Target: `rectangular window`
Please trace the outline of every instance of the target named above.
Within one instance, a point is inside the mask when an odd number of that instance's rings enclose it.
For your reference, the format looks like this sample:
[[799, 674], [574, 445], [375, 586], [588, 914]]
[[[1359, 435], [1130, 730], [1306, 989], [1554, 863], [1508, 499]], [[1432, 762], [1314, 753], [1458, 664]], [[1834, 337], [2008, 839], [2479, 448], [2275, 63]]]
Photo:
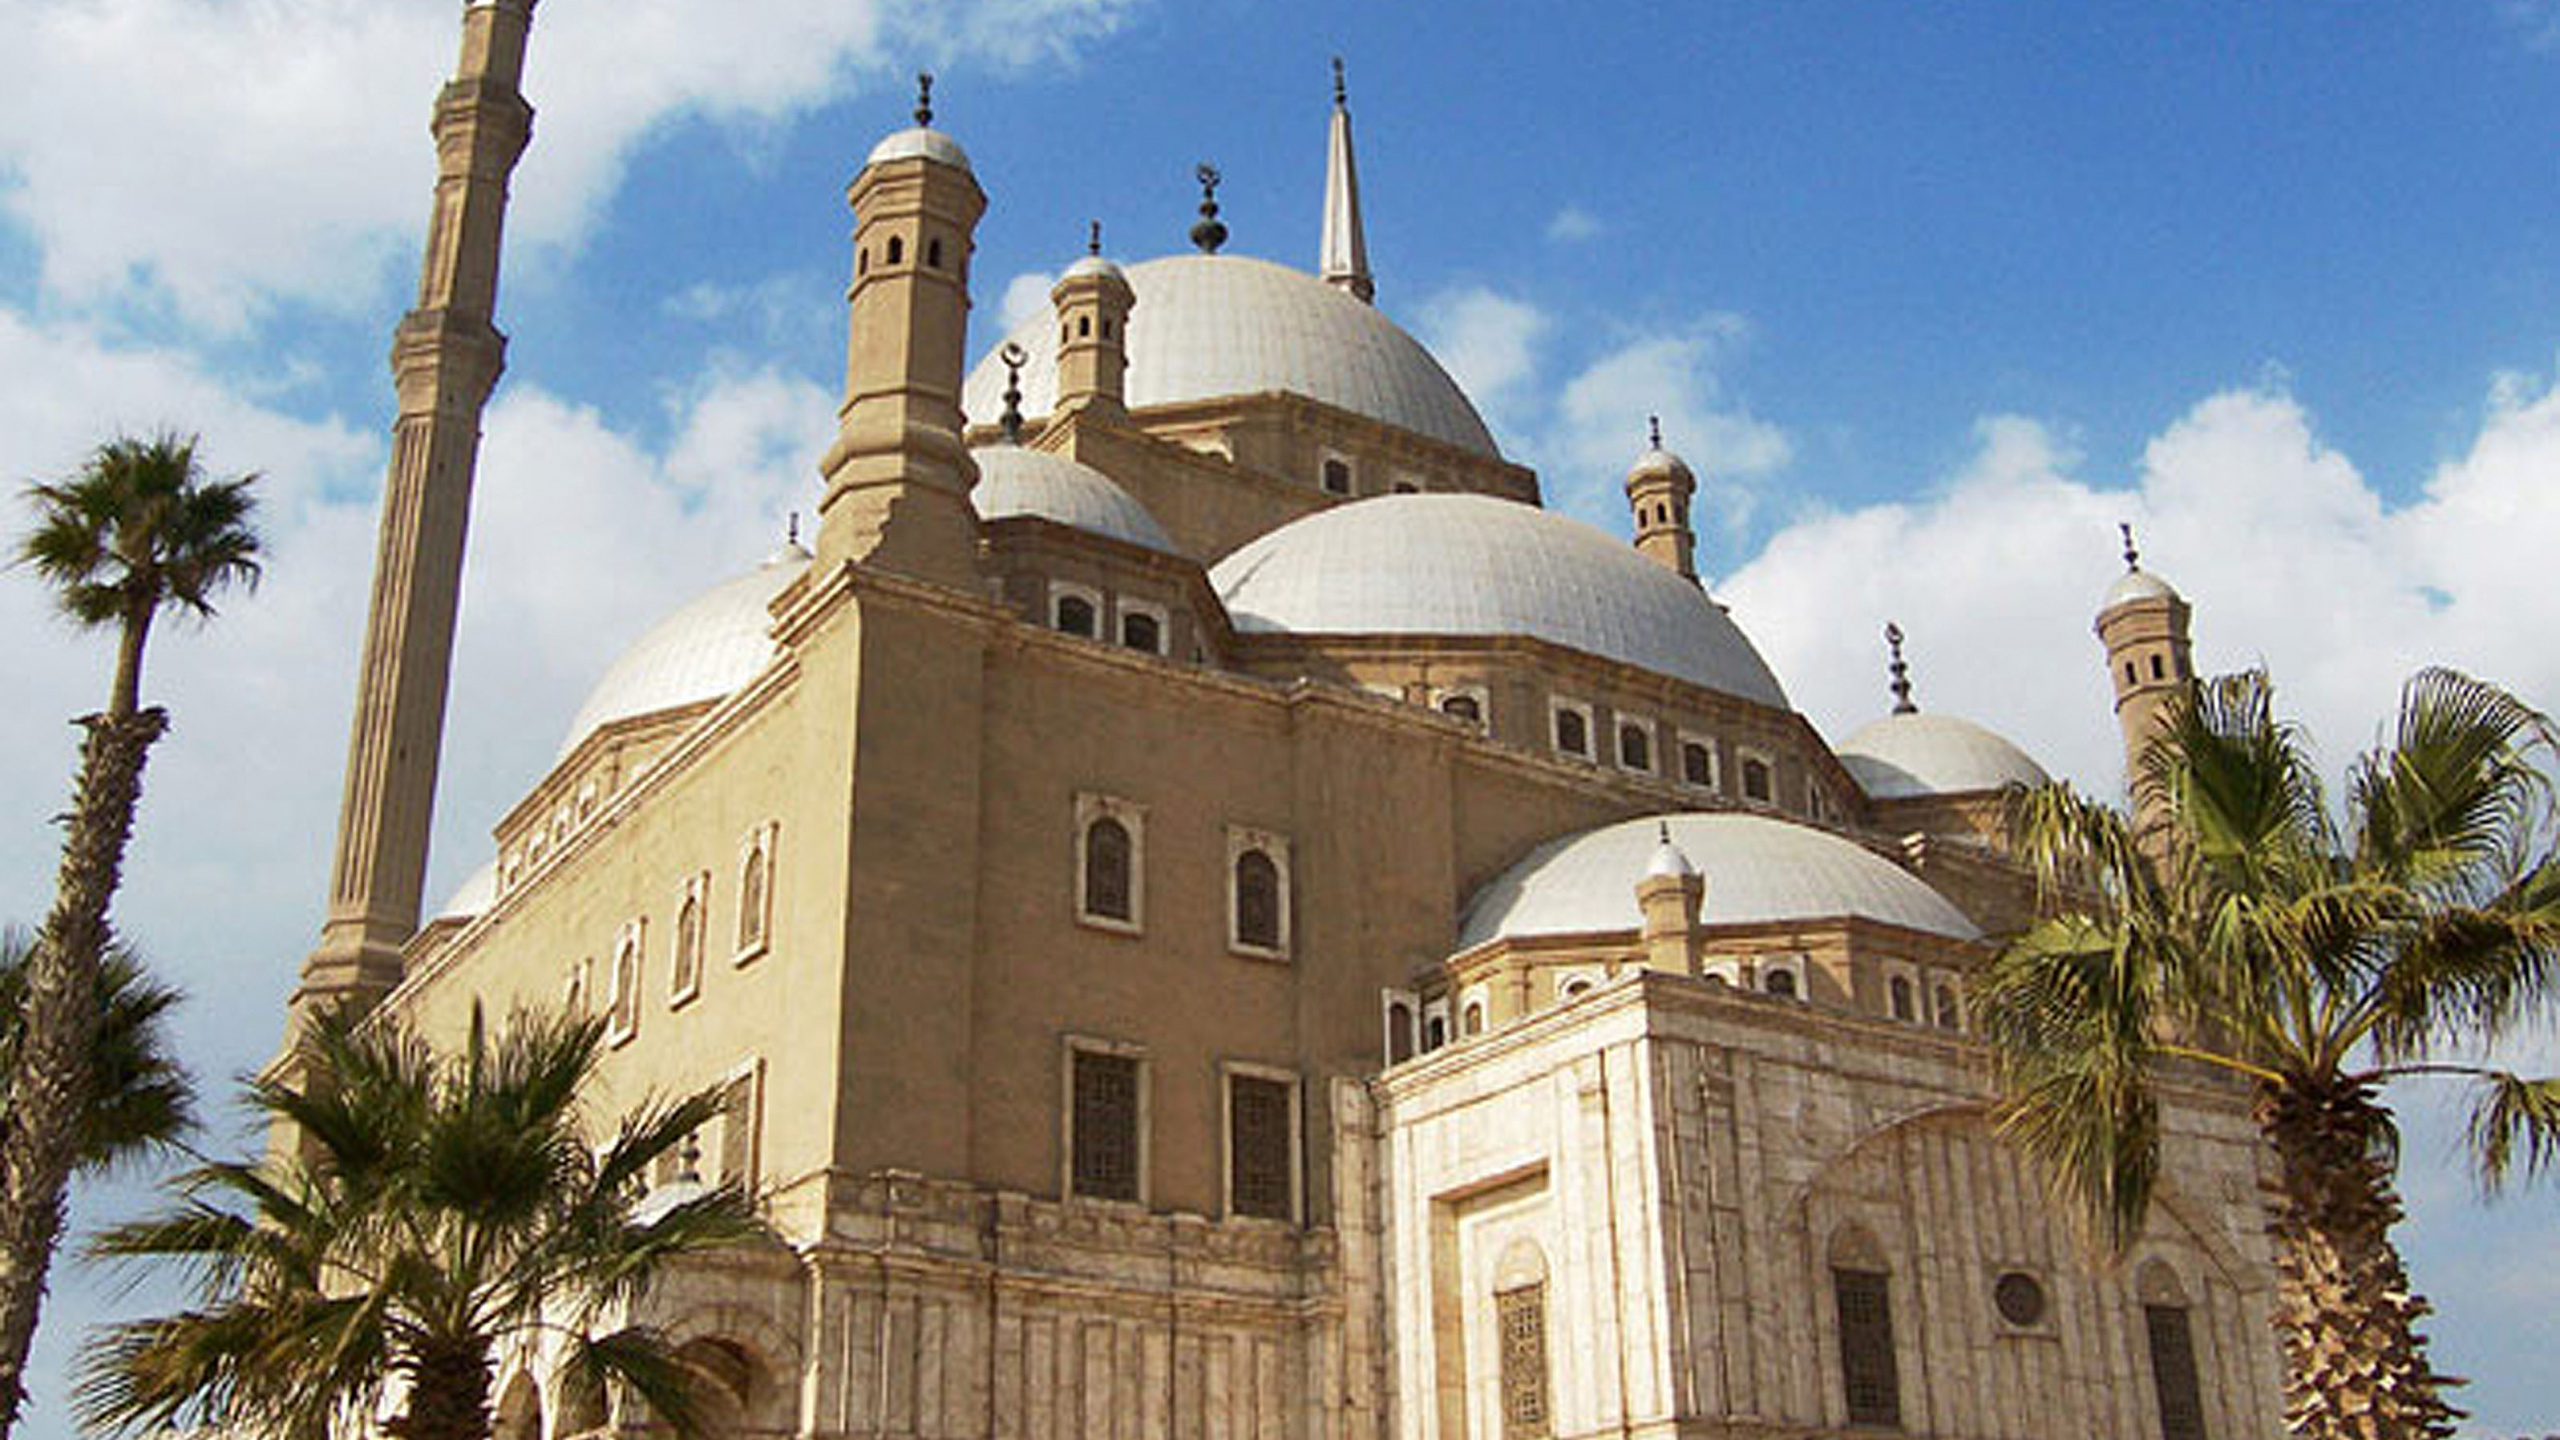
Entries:
[[1544, 1284], [1522, 1286], [1496, 1294], [1496, 1318], [1499, 1335], [1499, 1381], [1502, 1394], [1502, 1440], [1541, 1440], [1550, 1434]]
[[1834, 1273], [1842, 1375], [1848, 1422], [1853, 1425], [1900, 1428], [1898, 1381], [1887, 1273], [1835, 1268]]
[[1593, 759], [1592, 729], [1593, 719], [1590, 706], [1557, 698], [1551, 702], [1552, 730], [1555, 749], [1561, 753], [1583, 760]]
[[760, 1069], [752, 1069], [731, 1078], [721, 1087], [717, 1153], [717, 1178], [720, 1183], [736, 1185], [752, 1193], [758, 1182]]
[[1246, 1074], [1228, 1075], [1230, 1212], [1235, 1215], [1294, 1222], [1295, 1216], [1295, 1154], [1294, 1085], [1286, 1080]]
[[2203, 1407], [2187, 1309], [2179, 1306], [2145, 1305], [2144, 1311], [2163, 1440], [2206, 1440]]
[[1132, 1056], [1078, 1048], [1072, 1052], [1071, 1183], [1074, 1195], [1132, 1202], [1139, 1199], [1141, 1062]]

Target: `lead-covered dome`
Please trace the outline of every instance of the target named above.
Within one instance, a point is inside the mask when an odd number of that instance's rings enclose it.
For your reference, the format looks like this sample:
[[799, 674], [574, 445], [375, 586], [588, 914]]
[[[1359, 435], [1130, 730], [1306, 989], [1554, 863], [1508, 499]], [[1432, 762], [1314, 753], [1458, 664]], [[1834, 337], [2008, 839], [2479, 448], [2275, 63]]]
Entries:
[[1327, 508], [1269, 532], [1228, 555], [1209, 574], [1237, 629], [1247, 633], [1398, 635], [1530, 636], [1675, 678], [1724, 694], [1785, 710], [1789, 704], [1776, 678], [1737, 626], [1702, 589], [1589, 525], [1521, 503], [1477, 494], [1386, 495]]
[[980, 477], [968, 496], [980, 519], [990, 521], [1019, 516], [1033, 516], [1168, 554], [1181, 553], [1143, 504], [1100, 471], [1065, 457], [1006, 443], [973, 450]]
[[657, 622], [617, 659], [586, 697], [557, 752], [563, 759], [594, 731], [612, 722], [726, 696], [760, 672], [774, 655], [767, 604], [808, 566], [810, 554], [793, 543], [767, 557], [755, 569], [714, 586]]
[[1955, 716], [1922, 712], [1889, 714], [1860, 729], [1837, 749], [1836, 755], [1871, 799], [1890, 799], [1997, 790], [2012, 784], [2035, 786], [2047, 783], [2051, 777], [2018, 746], [1987, 728]]
[[[1283, 390], [1486, 455], [1499, 454], [1489, 431], [1469, 400], [1428, 351], [1380, 311], [1304, 272], [1244, 256], [1183, 255], [1133, 264], [1124, 273], [1136, 297], [1126, 327], [1125, 403], [1131, 408]], [[1045, 310], [1007, 336], [1031, 356], [1020, 375], [1024, 414], [1037, 418], [1054, 408], [1057, 382], [1054, 317]], [[1006, 375], [998, 344], [974, 367], [963, 390], [963, 409], [973, 423], [992, 424], [1002, 412]]]
[[1893, 863], [1836, 834], [1773, 817], [1741, 813], [1688, 813], [1625, 821], [1559, 838], [1541, 845], [1476, 891], [1461, 913], [1459, 948], [1468, 949], [1496, 939], [1635, 930], [1643, 923], [1635, 892], [1666, 825], [1671, 841], [1705, 881], [1701, 923], [1709, 926], [1794, 921], [1861, 919], [1961, 940], [1980, 939], [1980, 930], [1946, 898]]

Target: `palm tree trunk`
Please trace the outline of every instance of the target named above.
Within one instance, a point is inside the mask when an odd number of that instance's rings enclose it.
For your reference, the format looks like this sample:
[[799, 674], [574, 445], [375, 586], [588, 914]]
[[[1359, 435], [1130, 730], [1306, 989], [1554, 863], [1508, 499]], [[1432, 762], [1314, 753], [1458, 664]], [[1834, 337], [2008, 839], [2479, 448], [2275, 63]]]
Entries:
[[166, 714], [156, 709], [88, 718], [81, 773], [57, 878], [56, 899], [28, 963], [26, 1012], [17, 1067], [8, 1080], [7, 1113], [11, 1122], [0, 1135], [0, 1440], [12, 1431], [23, 1400], [25, 1366], [62, 1217], [62, 1195], [79, 1152], [90, 1080], [88, 1058], [98, 1021], [98, 966], [108, 938], [107, 908], [117, 886], [149, 749], [165, 728]]
[[154, 613], [149, 605], [136, 605], [129, 609], [120, 628], [117, 664], [111, 686], [108, 717], [123, 718], [133, 716], [139, 708], [139, 688], [144, 650]]
[[2434, 1440], [2452, 1435], [2463, 1412], [2443, 1399], [2442, 1390], [2461, 1383], [2433, 1372], [2417, 1322], [2433, 1308], [2413, 1292], [2388, 1231], [2403, 1213], [2392, 1183], [2391, 1122], [2368, 1086], [2343, 1083], [2326, 1092], [2291, 1089], [2261, 1095], [2258, 1119], [2276, 1148], [2280, 1172], [2272, 1228], [2279, 1281], [2273, 1317], [2288, 1364], [2286, 1421], [2289, 1432], [2306, 1440]]
[[490, 1363], [484, 1346], [456, 1345], [425, 1349], [418, 1358], [402, 1415], [384, 1427], [395, 1440], [489, 1440], [492, 1428]]

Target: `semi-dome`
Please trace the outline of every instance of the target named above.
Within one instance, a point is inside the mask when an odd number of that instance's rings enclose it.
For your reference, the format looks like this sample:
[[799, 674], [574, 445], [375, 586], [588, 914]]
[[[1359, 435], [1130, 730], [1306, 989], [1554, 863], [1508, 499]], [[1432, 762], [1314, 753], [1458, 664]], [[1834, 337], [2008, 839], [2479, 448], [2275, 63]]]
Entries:
[[1237, 629], [1246, 633], [1531, 636], [1775, 708], [1788, 708], [1780, 684], [1740, 629], [1702, 589], [1591, 526], [1521, 503], [1477, 494], [1386, 495], [1328, 508], [1271, 531], [1225, 557], [1209, 574]]
[[[1499, 454], [1489, 431], [1463, 392], [1424, 348], [1380, 311], [1311, 275], [1263, 260], [1228, 255], [1183, 255], [1136, 263], [1124, 273], [1136, 296], [1126, 329], [1125, 403], [1131, 408], [1274, 391], [1290, 392], [1486, 455]], [[1045, 310], [1005, 337], [1030, 353], [1020, 378], [1025, 415], [1043, 416], [1055, 406], [1057, 357], [1052, 318]], [[998, 343], [972, 370], [963, 392], [963, 409], [974, 423], [993, 423], [1002, 412], [1006, 375]]]
[[595, 730], [613, 722], [725, 696], [759, 673], [774, 655], [767, 603], [807, 568], [811, 556], [793, 543], [772, 554], [752, 570], [714, 586], [660, 620], [618, 657], [580, 706], [557, 753], [563, 759]]
[[1635, 930], [1643, 923], [1635, 892], [1666, 824], [1672, 841], [1705, 881], [1701, 921], [1708, 926], [1852, 918], [1963, 940], [1979, 939], [1981, 931], [1954, 905], [1922, 881], [1865, 848], [1830, 832], [1769, 816], [1724, 812], [1634, 819], [1562, 837], [1541, 845], [1476, 891], [1462, 910], [1459, 945], [1464, 950], [1496, 939]]
[[2014, 784], [2033, 786], [2047, 783], [2051, 777], [2018, 746], [1987, 728], [1953, 715], [1920, 712], [1889, 714], [1865, 726], [1837, 748], [1837, 757], [1871, 799], [1890, 799], [1995, 790]]
[[1181, 553], [1143, 504], [1102, 473], [1070, 458], [1004, 443], [973, 450], [980, 476], [969, 497], [980, 518], [990, 521], [1017, 516], [1033, 516], [1168, 554]]

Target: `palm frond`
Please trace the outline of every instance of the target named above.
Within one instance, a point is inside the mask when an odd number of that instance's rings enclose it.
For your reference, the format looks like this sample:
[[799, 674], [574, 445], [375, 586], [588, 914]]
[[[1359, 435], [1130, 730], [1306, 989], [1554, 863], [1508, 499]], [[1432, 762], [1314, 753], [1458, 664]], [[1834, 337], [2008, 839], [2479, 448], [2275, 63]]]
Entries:
[[2490, 1072], [2481, 1082], [2466, 1129], [2466, 1141], [2483, 1186], [2494, 1193], [2519, 1169], [2528, 1177], [2539, 1177], [2560, 1158], [2560, 1077], [2529, 1079], [2507, 1072]]

